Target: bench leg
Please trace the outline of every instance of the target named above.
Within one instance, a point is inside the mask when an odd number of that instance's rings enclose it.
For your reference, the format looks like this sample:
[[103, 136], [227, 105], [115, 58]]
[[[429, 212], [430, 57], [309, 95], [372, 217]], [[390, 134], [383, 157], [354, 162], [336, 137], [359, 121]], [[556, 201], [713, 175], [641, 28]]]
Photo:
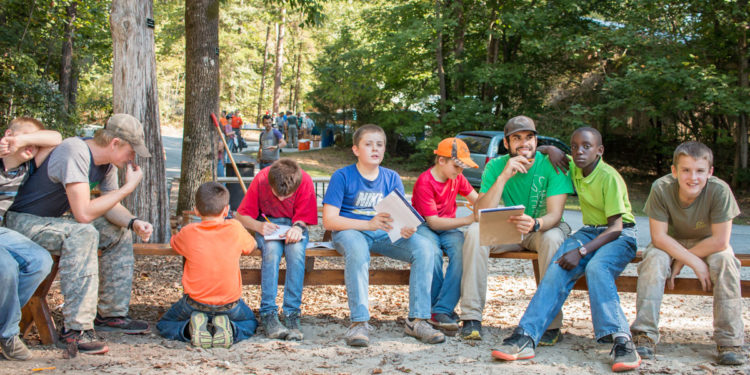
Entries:
[[57, 341], [57, 333], [55, 325], [50, 313], [46, 298], [52, 284], [58, 273], [58, 265], [59, 257], [53, 256], [54, 263], [50, 273], [47, 277], [39, 286], [26, 305], [22, 308], [22, 317], [20, 325], [20, 329], [23, 337], [29, 334], [33, 325], [36, 325], [42, 344], [47, 345], [51, 345]]
[[539, 263], [537, 259], [533, 259], [532, 262], [533, 269], [536, 282], [536, 283], [538, 286], [541, 280], [540, 279]]

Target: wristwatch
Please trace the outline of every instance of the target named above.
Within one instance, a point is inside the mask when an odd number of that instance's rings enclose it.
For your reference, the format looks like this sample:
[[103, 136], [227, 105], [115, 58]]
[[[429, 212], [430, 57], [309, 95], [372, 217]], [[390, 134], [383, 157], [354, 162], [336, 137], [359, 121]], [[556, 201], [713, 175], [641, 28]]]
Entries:
[[539, 231], [540, 227], [540, 223], [539, 223], [538, 219], [535, 218], [534, 220], [534, 224], [532, 228], [531, 232], [535, 232]]
[[586, 246], [580, 246], [578, 250], [578, 251], [582, 258], [583, 257], [587, 255], [588, 251], [585, 247]]

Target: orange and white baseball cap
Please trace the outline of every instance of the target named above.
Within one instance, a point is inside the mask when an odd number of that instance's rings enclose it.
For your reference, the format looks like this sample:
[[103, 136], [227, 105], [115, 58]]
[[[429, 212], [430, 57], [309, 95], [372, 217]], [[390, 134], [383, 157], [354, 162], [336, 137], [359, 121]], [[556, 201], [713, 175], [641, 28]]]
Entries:
[[435, 155], [451, 158], [460, 168], [478, 168], [478, 165], [471, 159], [470, 150], [464, 141], [458, 138], [451, 137], [443, 140], [439, 143], [437, 149], [433, 151]]

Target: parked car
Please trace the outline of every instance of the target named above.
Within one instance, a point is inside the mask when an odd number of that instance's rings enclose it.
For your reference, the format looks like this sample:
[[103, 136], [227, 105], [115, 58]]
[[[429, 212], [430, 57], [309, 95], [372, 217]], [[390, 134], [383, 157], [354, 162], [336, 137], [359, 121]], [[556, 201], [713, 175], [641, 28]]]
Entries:
[[[470, 168], [464, 169], [463, 173], [473, 187], [479, 187], [481, 184], [481, 178], [485, 165], [493, 158], [507, 154], [507, 151], [503, 143], [504, 131], [465, 131], [460, 133], [455, 137], [462, 139], [467, 145], [471, 153], [471, 158], [480, 168]], [[569, 154], [571, 147], [557, 138], [538, 135], [537, 140], [537, 146], [546, 145], [551, 145], [555, 146]]]

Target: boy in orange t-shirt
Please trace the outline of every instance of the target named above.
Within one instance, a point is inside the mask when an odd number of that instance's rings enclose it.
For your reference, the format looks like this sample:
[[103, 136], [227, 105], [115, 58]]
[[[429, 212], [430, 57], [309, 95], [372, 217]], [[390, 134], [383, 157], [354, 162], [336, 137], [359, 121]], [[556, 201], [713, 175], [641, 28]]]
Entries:
[[213, 182], [201, 184], [196, 193], [196, 210], [201, 217], [201, 222], [187, 225], [171, 239], [171, 245], [174, 250], [185, 257], [185, 261], [182, 281], [185, 295], [166, 312], [157, 324], [157, 328], [162, 336], [171, 339], [190, 342], [203, 348], [218, 347], [228, 348], [234, 343], [248, 338], [254, 334], [257, 327], [257, 321], [252, 310], [241, 299], [242, 283], [239, 265], [240, 256], [252, 252], [256, 247], [256, 241], [239, 222], [233, 219], [225, 220], [229, 209], [229, 193], [223, 185]]

